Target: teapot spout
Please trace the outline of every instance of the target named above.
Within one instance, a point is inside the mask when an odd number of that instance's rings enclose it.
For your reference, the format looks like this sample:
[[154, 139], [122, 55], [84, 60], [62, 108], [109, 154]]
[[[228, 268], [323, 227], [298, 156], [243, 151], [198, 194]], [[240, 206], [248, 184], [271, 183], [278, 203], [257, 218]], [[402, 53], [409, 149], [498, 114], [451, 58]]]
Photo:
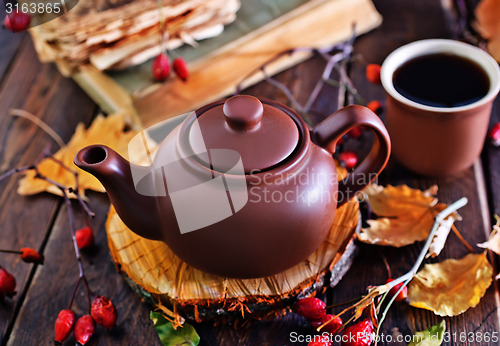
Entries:
[[[156, 240], [161, 240], [161, 225], [156, 198], [138, 193], [131, 172], [131, 164], [125, 159], [112, 149], [103, 145], [91, 145], [80, 150], [76, 155], [74, 159], [75, 165], [93, 175], [102, 183], [117, 213], [125, 224], [133, 231], [139, 235], [146, 238]], [[151, 177], [150, 171], [151, 167], [146, 167], [134, 165], [134, 173], [140, 171], [145, 171], [140, 175], [146, 177]]]

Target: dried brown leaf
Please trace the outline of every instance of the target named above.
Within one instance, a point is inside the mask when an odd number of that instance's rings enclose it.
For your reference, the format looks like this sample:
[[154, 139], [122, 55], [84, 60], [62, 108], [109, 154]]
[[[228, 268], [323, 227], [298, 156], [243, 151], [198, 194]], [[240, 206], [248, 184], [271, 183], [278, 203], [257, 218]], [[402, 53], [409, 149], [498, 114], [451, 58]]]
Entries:
[[[135, 131], [125, 131], [126, 127], [126, 117], [122, 112], [105, 117], [101, 115], [97, 116], [87, 130], [82, 123], [78, 125], [70, 141], [53, 156], [62, 162], [68, 167], [79, 172], [79, 177], [80, 193], [82, 194], [88, 189], [100, 192], [105, 192], [104, 188], [98, 180], [90, 174], [76, 167], [73, 162], [74, 156], [79, 150], [88, 145], [95, 144], [103, 144], [112, 148], [126, 158], [129, 140], [138, 133]], [[61, 196], [61, 192], [58, 188], [44, 180], [36, 179], [34, 171], [29, 171], [19, 183], [17, 192], [22, 195], [31, 195], [46, 191]], [[73, 187], [75, 186], [75, 178], [73, 174], [64, 169], [54, 161], [49, 159], [43, 159], [38, 165], [38, 169], [41, 174], [63, 185]]]
[[375, 298], [384, 293], [390, 290], [388, 284], [378, 286], [370, 287], [367, 295], [363, 296], [360, 300], [346, 308], [335, 316], [340, 316], [350, 310], [354, 309], [354, 314], [352, 318], [355, 322], [362, 315], [364, 311], [368, 306], [373, 305]]
[[500, 219], [497, 215], [497, 222], [493, 229], [491, 233], [488, 241], [477, 245], [479, 247], [488, 249], [494, 252], [499, 255], [500, 255]]
[[441, 222], [431, 243], [426, 258], [430, 257], [434, 257], [438, 256], [444, 247], [445, 244], [454, 222], [462, 219], [458, 213], [454, 213]]
[[427, 264], [416, 275], [410, 283], [408, 291], [408, 297], [411, 305], [417, 307], [430, 310], [441, 316], [455, 316], [460, 314], [472, 307], [476, 306], [484, 295], [492, 280], [493, 269], [486, 257], [486, 253], [480, 254], [469, 254], [461, 259], [448, 259], [442, 262], [434, 264]]
[[488, 40], [488, 50], [495, 59], [500, 62], [500, 1], [496, 0], [482, 0], [476, 8], [475, 13], [477, 20], [475, 27], [484, 39]]
[[[386, 187], [373, 184], [365, 189], [364, 194], [373, 211], [379, 218], [375, 220], [368, 220], [369, 227], [362, 229], [358, 237], [361, 241], [372, 244], [400, 247], [419, 241], [427, 239], [434, 222], [434, 217], [441, 211], [445, 209], [447, 205], [439, 203], [434, 196], [437, 192], [437, 185], [425, 191], [414, 189], [404, 185], [394, 187], [390, 185]], [[458, 218], [458, 214], [454, 217]]]

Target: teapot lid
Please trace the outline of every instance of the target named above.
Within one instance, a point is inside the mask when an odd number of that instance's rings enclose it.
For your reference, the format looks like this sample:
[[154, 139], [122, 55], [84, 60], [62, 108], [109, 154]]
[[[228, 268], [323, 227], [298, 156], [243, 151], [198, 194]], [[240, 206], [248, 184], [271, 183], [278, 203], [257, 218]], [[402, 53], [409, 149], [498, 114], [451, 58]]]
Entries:
[[[214, 107], [204, 108], [196, 112], [198, 125], [194, 129], [193, 125], [189, 132], [189, 142], [192, 148], [200, 147], [200, 140], [204, 141], [202, 146], [209, 152], [214, 149], [229, 149], [240, 155], [245, 173], [269, 169], [279, 164], [293, 153], [299, 141], [299, 131], [295, 122], [287, 113], [271, 104], [248, 95], [238, 95], [228, 99], [223, 103], [216, 103]], [[214, 167], [209, 155], [203, 154], [197, 154], [197, 158], [205, 165], [219, 171], [218, 167]], [[235, 155], [229, 155], [228, 160], [233, 160]], [[231, 166], [228, 161], [227, 165]]]

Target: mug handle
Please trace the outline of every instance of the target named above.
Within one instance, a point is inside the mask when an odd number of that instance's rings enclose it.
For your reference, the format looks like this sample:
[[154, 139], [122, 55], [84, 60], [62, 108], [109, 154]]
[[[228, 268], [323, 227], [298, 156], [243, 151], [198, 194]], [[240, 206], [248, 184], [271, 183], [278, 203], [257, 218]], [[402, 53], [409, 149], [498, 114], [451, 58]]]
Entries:
[[339, 182], [338, 190], [338, 194], [341, 198], [338, 205], [342, 205], [352, 198], [357, 192], [361, 190], [375, 179], [385, 166], [390, 156], [391, 144], [389, 135], [384, 125], [378, 116], [366, 107], [355, 105], [350, 105], [339, 110], [328, 117], [315, 127], [311, 134], [312, 140], [318, 145], [326, 149], [333, 154], [338, 140], [345, 134], [352, 129], [358, 126], [364, 126], [369, 128], [374, 132], [375, 136], [374, 142], [371, 151], [366, 157], [346, 178]]

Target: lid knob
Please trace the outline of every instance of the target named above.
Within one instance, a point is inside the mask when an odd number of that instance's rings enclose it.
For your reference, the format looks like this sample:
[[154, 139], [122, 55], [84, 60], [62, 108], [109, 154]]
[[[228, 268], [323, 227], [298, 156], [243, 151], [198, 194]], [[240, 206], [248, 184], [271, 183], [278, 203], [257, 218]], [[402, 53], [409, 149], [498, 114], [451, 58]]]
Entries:
[[223, 111], [226, 122], [231, 129], [242, 131], [243, 130], [251, 130], [259, 126], [263, 113], [263, 105], [257, 98], [247, 95], [238, 95], [232, 97], [225, 102], [223, 107]]

